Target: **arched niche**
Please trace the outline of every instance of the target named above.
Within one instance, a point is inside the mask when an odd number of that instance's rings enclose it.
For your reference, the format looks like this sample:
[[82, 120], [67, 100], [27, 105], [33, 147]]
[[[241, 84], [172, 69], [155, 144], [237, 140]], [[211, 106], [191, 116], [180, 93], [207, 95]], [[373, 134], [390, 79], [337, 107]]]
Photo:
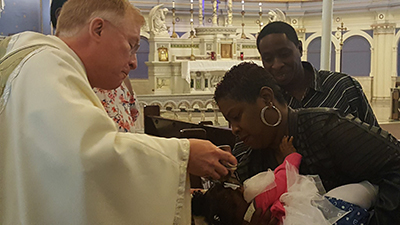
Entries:
[[149, 51], [149, 43], [147, 38], [141, 35], [140, 40], [140, 47], [136, 55], [137, 59], [137, 68], [129, 73], [129, 78], [132, 79], [148, 79], [148, 68], [146, 64], [144, 63], [148, 61]]
[[354, 76], [369, 76], [371, 67], [371, 47], [369, 41], [363, 37], [358, 35], [348, 37], [343, 43], [342, 62], [342, 72]]
[[[316, 37], [308, 44], [307, 55], [307, 61], [311, 63], [315, 68], [319, 70], [320, 68], [321, 48], [321, 37]], [[335, 47], [333, 43], [331, 43], [331, 62], [330, 69], [331, 71], [335, 71], [335, 59], [336, 61]]]

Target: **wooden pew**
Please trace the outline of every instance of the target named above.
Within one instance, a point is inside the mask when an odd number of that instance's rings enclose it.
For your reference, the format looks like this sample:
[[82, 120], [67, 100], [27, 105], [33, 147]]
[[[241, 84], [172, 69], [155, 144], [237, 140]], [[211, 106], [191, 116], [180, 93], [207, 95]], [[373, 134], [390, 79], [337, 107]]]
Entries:
[[166, 118], [160, 117], [160, 110], [159, 106], [155, 105], [144, 106], [144, 132], [147, 134], [162, 137], [174, 137], [197, 138], [209, 140], [216, 145], [230, 145], [232, 149], [236, 141], [236, 137], [232, 134], [231, 129], [209, 125], [209, 121], [201, 122], [198, 124], [187, 122]]

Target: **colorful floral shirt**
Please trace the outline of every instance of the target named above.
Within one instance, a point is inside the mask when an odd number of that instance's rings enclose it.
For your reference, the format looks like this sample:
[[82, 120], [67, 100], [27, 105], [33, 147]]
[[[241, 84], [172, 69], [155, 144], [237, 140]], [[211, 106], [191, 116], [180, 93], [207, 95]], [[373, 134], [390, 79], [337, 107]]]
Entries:
[[126, 132], [134, 132], [134, 123], [137, 119], [138, 115], [138, 111], [135, 104], [136, 100], [135, 96], [130, 93], [127, 87], [123, 81], [120, 87], [113, 90], [106, 90], [98, 88], [94, 88], [95, 93], [99, 98], [108, 114], [116, 123], [118, 127], [119, 131]]

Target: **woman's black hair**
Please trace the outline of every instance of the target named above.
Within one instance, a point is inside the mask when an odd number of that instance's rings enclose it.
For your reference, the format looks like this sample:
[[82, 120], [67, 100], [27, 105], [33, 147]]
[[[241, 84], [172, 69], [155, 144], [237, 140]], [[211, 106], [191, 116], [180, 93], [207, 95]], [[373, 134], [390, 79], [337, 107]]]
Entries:
[[210, 225], [241, 225], [243, 221], [237, 221], [235, 215], [238, 206], [233, 197], [235, 191], [236, 192], [240, 190], [234, 190], [230, 188], [225, 188], [221, 182], [215, 182], [210, 189], [205, 192], [197, 191], [193, 193], [192, 200], [192, 214], [196, 216], [202, 216], [205, 218], [205, 222]]
[[51, 16], [51, 20], [54, 30], [56, 27], [57, 21], [59, 14], [59, 12], [63, 5], [67, 0], [53, 0], [51, 4], [50, 14]]
[[289, 24], [285, 22], [280, 21], [276, 21], [268, 24], [261, 30], [257, 38], [257, 48], [259, 51], [259, 46], [261, 39], [270, 34], [273, 34], [277, 33], [279, 34], [284, 33], [289, 40], [295, 44], [295, 46], [298, 46], [299, 42], [299, 40], [296, 32], [294, 28]]
[[243, 62], [242, 64], [236, 65], [226, 72], [223, 78], [217, 85], [214, 95], [214, 100], [218, 103], [219, 100], [225, 98], [231, 99], [237, 101], [244, 101], [250, 103], [255, 103], [257, 98], [259, 97], [260, 91], [262, 87], [268, 87], [272, 89], [274, 93], [274, 97], [281, 103], [286, 103], [280, 89], [273, 77], [263, 68], [254, 63], [250, 62]]

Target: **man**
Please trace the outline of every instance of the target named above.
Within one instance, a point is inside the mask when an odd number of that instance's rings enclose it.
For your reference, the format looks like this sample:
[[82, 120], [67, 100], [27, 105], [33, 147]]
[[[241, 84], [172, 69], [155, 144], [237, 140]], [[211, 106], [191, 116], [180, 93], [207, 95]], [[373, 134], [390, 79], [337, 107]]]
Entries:
[[57, 27], [57, 37], [28, 32], [16, 35], [5, 41], [9, 44], [0, 43], [0, 48], [6, 46], [5, 56], [0, 61], [0, 224], [190, 224], [190, 197], [188, 173], [217, 179], [229, 172], [220, 162], [236, 164], [236, 158], [207, 141], [192, 139], [172, 139], [158, 138], [145, 135], [119, 132], [113, 122], [108, 116], [92, 88], [112, 89], [120, 86], [130, 70], [137, 68], [136, 53], [139, 41], [140, 27], [145, 22], [139, 11], [125, 0], [69, 0], [62, 8]]
[[[95, 88], [93, 89], [100, 100], [109, 116], [113, 119], [117, 126], [119, 131], [126, 132], [135, 132], [134, 125], [139, 115], [136, 105], [136, 95], [134, 92], [130, 82], [129, 76], [127, 76], [118, 88], [110, 90], [100, 89], [102, 88]], [[50, 10], [51, 22], [54, 29], [56, 29], [57, 22], [62, 6], [67, 0], [52, 0]]]
[[301, 58], [303, 50], [302, 46], [293, 27], [285, 22], [278, 21], [270, 23], [264, 27], [257, 38], [257, 47], [262, 59], [264, 68], [273, 75], [277, 82], [286, 93], [286, 98], [290, 107], [295, 108], [326, 107], [339, 109], [341, 113], [346, 114], [350, 113], [371, 125], [379, 126], [371, 107], [366, 98], [360, 84], [352, 77], [342, 73], [329, 71], [317, 70], [308, 62], [302, 62]]
[[[366, 123], [379, 127], [379, 125], [371, 107], [366, 98], [360, 84], [352, 77], [342, 73], [329, 71], [317, 70], [308, 62], [301, 62], [302, 50], [302, 44], [298, 39], [296, 32], [292, 26], [284, 22], [277, 21], [270, 23], [263, 28], [257, 38], [257, 47], [262, 59], [263, 65], [265, 70], [272, 74], [275, 79], [282, 89], [289, 106], [294, 109], [299, 108], [322, 107], [336, 108], [343, 114], [352, 114]], [[267, 155], [266, 151], [254, 151], [239, 141], [232, 151], [239, 162], [237, 173], [242, 181], [268, 168], [274, 168], [278, 165], [274, 158]], [[251, 168], [249, 165], [258, 165]]]

